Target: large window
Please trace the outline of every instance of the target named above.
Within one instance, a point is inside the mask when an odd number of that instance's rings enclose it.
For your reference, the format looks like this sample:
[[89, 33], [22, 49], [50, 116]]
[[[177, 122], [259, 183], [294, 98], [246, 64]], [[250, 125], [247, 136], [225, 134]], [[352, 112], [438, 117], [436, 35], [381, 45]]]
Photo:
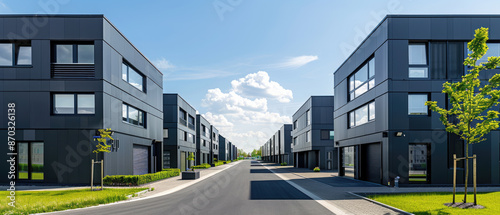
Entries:
[[409, 64], [409, 78], [428, 78], [427, 54], [427, 51], [426, 44], [422, 43], [412, 43], [414, 44], [409, 44], [408, 48]]
[[375, 120], [375, 102], [372, 102], [368, 104], [360, 107], [353, 111], [349, 112], [349, 127], [353, 127], [361, 125], [371, 121]]
[[195, 121], [194, 117], [193, 117], [189, 115], [188, 120], [188, 128], [193, 129], [191, 130], [195, 130]]
[[321, 130], [321, 136], [320, 134], [321, 140], [333, 140], [333, 132], [335, 131], [325, 130]]
[[374, 81], [375, 73], [375, 62], [374, 58], [372, 58], [359, 69], [359, 70], [349, 77], [349, 96], [350, 100], [351, 100], [361, 95], [371, 89], [375, 86], [375, 79]]
[[306, 126], [310, 125], [311, 123], [311, 111], [309, 110], [307, 110], [306, 115]]
[[53, 94], [53, 113], [56, 114], [95, 114], [95, 98], [94, 94]]
[[145, 112], [142, 111], [138, 109], [127, 104], [123, 104], [122, 107], [122, 113], [123, 121], [131, 124], [143, 127], [145, 127]]
[[186, 111], [182, 110], [184, 109], [179, 108], [179, 123], [185, 126], [187, 125], [187, 115]]
[[16, 145], [18, 145], [18, 179], [31, 180], [44, 180], [44, 142], [20, 142]]
[[426, 101], [428, 101], [428, 94], [409, 94], [408, 97], [408, 115], [428, 115], [428, 109], [426, 105], [425, 104]]
[[185, 140], [191, 143], [196, 143], [195, 140], [196, 138], [194, 137], [196, 136], [190, 133], [187, 133], [187, 140]]
[[0, 43], [0, 66], [18, 66], [31, 65], [32, 63], [32, 51], [31, 44], [28, 42], [20, 42], [18, 43]]
[[477, 64], [482, 63], [483, 63], [487, 62], [488, 58], [489, 57], [496, 56], [500, 56], [500, 43], [487, 43], [488, 49], [485, 55], [477, 61]]
[[56, 44], [54, 49], [55, 53], [53, 62], [57, 64], [94, 64], [94, 44]]
[[344, 176], [351, 177], [353, 178], [354, 176], [354, 166], [355, 168], [354, 161], [355, 160], [354, 153], [354, 146], [349, 146], [351, 147], [343, 147], [342, 150], [342, 167], [344, 171]]
[[428, 145], [424, 144], [410, 144], [409, 147], [409, 183], [426, 183], [428, 180], [428, 171], [429, 165], [428, 160], [429, 150]]
[[144, 76], [138, 72], [137, 71], [137, 70], [130, 66], [131, 65], [123, 61], [122, 66], [122, 79], [141, 91], [145, 91], [145, 87]]
[[306, 134], [306, 142], [310, 142], [311, 140], [311, 131], [307, 131]]

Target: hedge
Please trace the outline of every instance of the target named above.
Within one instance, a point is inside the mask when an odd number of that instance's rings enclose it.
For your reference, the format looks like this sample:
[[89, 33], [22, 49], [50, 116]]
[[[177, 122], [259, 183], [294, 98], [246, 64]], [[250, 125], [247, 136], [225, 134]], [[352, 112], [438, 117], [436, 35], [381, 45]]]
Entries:
[[196, 166], [192, 166], [192, 169], [207, 169], [211, 167], [211, 165], [206, 163], [202, 164]]
[[219, 166], [224, 164], [223, 161], [217, 161], [213, 164], [215, 164], [215, 166]]
[[163, 169], [162, 171], [155, 173], [146, 174], [142, 175], [117, 175], [107, 176], [103, 178], [104, 185], [113, 186], [135, 186], [148, 183], [159, 180], [180, 175], [180, 169]]

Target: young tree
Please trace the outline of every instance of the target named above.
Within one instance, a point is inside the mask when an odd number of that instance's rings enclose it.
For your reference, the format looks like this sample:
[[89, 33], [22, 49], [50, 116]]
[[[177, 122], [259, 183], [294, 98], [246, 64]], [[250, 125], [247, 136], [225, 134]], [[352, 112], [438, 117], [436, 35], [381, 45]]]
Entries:
[[192, 171], [196, 170], [193, 168], [192, 167], [193, 165], [194, 167], [193, 161], [195, 160], [195, 156], [193, 152], [189, 152], [187, 160], [190, 162], [191, 166]]
[[[440, 121], [446, 126], [446, 131], [458, 135], [462, 139], [466, 141], [466, 151], [465, 156], [466, 168], [464, 202], [466, 204], [469, 166], [468, 164], [469, 154], [469, 144], [476, 144], [486, 139], [482, 138], [491, 131], [499, 127], [499, 112], [491, 109], [499, 104], [500, 92], [498, 88], [500, 85], [500, 74], [495, 74], [489, 80], [487, 84], [482, 85], [478, 77], [481, 71], [493, 69], [497, 68], [500, 64], [500, 57], [488, 57], [487, 62], [477, 64], [478, 60], [482, 58], [486, 53], [488, 49], [486, 42], [488, 39], [488, 28], [480, 28], [475, 31], [475, 38], [466, 45], [471, 52], [465, 60], [463, 64], [471, 69], [462, 77], [461, 82], [451, 83], [447, 82], [443, 84], [443, 88], [442, 92], [447, 94], [451, 105], [451, 109], [447, 110], [438, 106], [436, 101], [428, 101], [425, 103], [431, 110], [440, 114]], [[457, 119], [455, 123], [448, 121], [449, 117]]]

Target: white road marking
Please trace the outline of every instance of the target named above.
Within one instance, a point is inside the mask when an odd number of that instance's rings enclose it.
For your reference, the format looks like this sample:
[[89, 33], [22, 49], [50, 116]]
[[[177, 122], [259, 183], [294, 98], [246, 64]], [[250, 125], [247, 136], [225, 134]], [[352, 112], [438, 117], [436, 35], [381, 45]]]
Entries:
[[346, 215], [351, 213], [347, 213], [343, 210], [329, 203], [328, 202], [328, 201], [321, 198], [297, 184], [293, 182], [289, 179], [283, 175], [277, 173], [268, 167], [261, 164], [263, 166], [270, 171], [291, 185], [295, 188], [311, 198], [324, 207], [333, 213], [337, 215]]

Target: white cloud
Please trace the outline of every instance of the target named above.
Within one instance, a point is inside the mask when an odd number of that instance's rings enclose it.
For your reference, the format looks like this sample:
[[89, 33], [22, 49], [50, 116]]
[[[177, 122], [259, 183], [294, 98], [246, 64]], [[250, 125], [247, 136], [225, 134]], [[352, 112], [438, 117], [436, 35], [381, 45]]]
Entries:
[[225, 115], [217, 115], [210, 113], [212, 112], [207, 112], [206, 114], [202, 114], [205, 119], [206, 119], [213, 125], [219, 129], [226, 128], [231, 128], [235, 125], [234, 124], [228, 121], [224, 116]]
[[[238, 148], [243, 149], [248, 152], [259, 147], [285, 123], [291, 123], [291, 118], [276, 112], [268, 111], [268, 98], [289, 102], [292, 98], [292, 94], [291, 90], [286, 90], [277, 83], [269, 80], [269, 76], [264, 72], [257, 72], [231, 82], [232, 87], [227, 93], [218, 88], [208, 90], [206, 95], [202, 102], [202, 106], [206, 107], [208, 111], [204, 116], [211, 123], [217, 127], [222, 135], [235, 144]], [[272, 89], [279, 91], [277, 92], [268, 92]]]
[[302, 56], [294, 57], [290, 58], [285, 61], [281, 63], [275, 64], [273, 67], [285, 69], [289, 69], [298, 68], [303, 66], [311, 62], [318, 60], [318, 56], [308, 55], [304, 55]]
[[254, 98], [259, 97], [270, 98], [278, 100], [279, 102], [286, 103], [290, 102], [293, 98], [293, 94], [291, 90], [285, 89], [278, 83], [274, 81], [270, 81], [270, 78], [267, 72], [263, 71], [259, 71], [259, 72], [246, 75], [246, 77], [231, 81], [232, 89], [235, 93], [237, 93]]
[[160, 70], [168, 70], [173, 68], [176, 67], [164, 58], [163, 58], [153, 61], [154, 65]]

